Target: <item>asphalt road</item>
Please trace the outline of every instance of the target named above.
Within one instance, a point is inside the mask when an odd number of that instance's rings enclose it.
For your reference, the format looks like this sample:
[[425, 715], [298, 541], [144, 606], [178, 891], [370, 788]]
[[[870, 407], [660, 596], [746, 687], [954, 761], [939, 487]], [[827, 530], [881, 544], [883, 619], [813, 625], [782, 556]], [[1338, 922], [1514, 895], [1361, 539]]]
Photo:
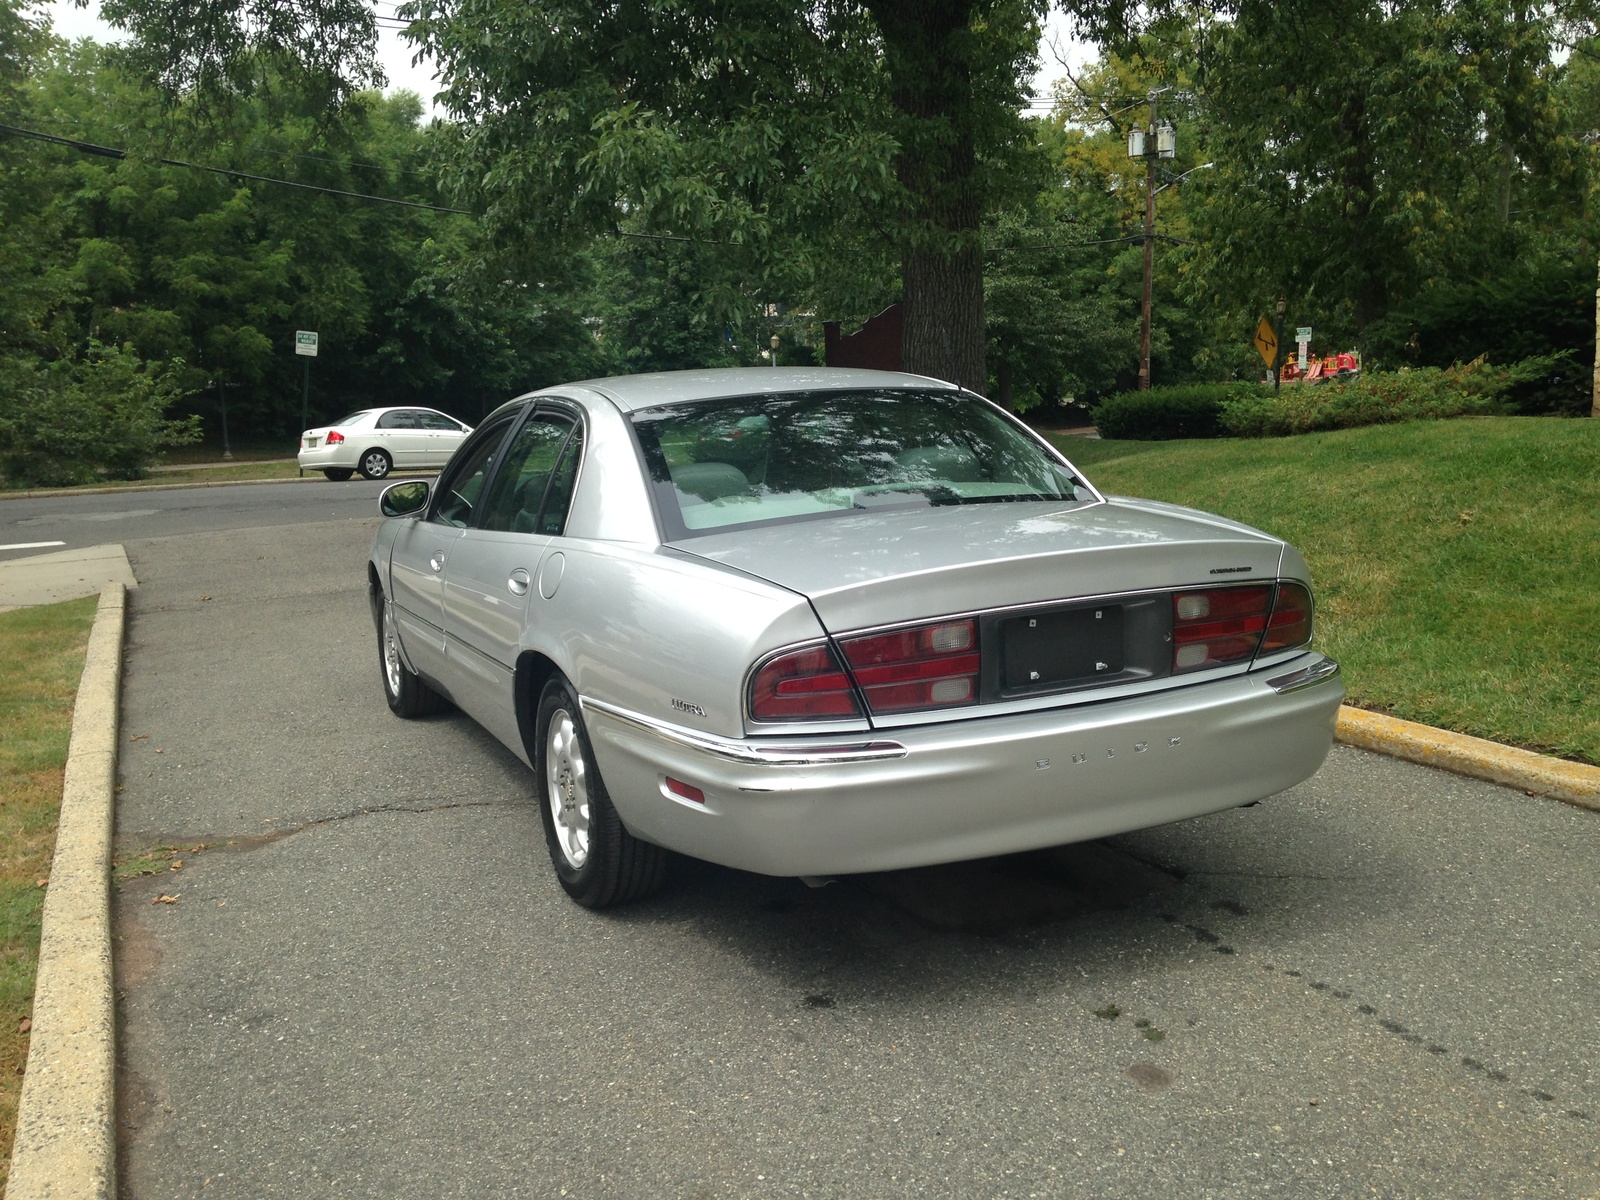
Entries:
[[[362, 579], [373, 519], [340, 510], [248, 526], [217, 515], [207, 532], [126, 541], [140, 587], [131, 597], [117, 842], [120, 857], [172, 846], [183, 866], [117, 885], [123, 1197], [868, 1197], [1595, 1196], [1600, 1193], [1600, 819], [1593, 813], [1343, 748], [1311, 782], [1255, 807], [1091, 845], [967, 866], [844, 880], [822, 889], [689, 863], [661, 896], [619, 912], [595, 915], [571, 905], [551, 877], [525, 768], [459, 714], [401, 723], [383, 705]], [[314, 485], [237, 492], [347, 494]]]
[[186, 535], [201, 532], [373, 517], [376, 513], [376, 500], [386, 483], [356, 479], [336, 484], [317, 476], [303, 482], [200, 488], [124, 491], [29, 498], [0, 498], [0, 561], [106, 543]]

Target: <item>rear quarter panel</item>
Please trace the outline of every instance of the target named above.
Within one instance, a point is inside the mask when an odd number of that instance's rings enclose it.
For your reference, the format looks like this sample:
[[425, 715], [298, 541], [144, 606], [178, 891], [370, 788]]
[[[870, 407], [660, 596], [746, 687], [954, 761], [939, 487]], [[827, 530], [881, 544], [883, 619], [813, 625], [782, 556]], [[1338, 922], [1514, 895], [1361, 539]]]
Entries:
[[[553, 544], [545, 557], [562, 554], [560, 584], [549, 599], [536, 589], [530, 605], [524, 647], [550, 658], [585, 696], [700, 732], [736, 737], [743, 734], [742, 693], [744, 679], [754, 660], [773, 648], [822, 637], [822, 630], [806, 600], [793, 592], [732, 572], [637, 546], [564, 537]], [[674, 706], [674, 699], [703, 711]], [[550, 576], [541, 564], [541, 583]]]

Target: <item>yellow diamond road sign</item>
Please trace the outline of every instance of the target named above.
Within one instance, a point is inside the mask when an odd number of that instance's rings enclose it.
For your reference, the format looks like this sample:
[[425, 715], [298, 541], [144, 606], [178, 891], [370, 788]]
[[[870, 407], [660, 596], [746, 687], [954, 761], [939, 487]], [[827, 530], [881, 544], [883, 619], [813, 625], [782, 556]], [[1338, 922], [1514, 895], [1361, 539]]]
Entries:
[[1264, 316], [1259, 324], [1253, 340], [1255, 346], [1268, 367], [1272, 367], [1275, 363], [1278, 343], [1276, 335], [1269, 321]]

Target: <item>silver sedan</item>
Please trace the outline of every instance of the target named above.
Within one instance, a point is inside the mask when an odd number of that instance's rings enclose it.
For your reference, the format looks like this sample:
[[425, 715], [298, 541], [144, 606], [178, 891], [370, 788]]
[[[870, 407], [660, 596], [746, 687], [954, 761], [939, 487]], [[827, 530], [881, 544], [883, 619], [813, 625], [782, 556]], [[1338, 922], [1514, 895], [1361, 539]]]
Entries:
[[1247, 804], [1304, 781], [1326, 757], [1343, 691], [1336, 664], [1312, 648], [1313, 602], [1307, 565], [1293, 547], [1261, 531], [1189, 508], [1102, 495], [1065, 458], [1010, 415], [971, 393], [926, 377], [865, 371], [752, 369], [640, 375], [559, 386], [506, 403], [480, 426], [437, 480], [392, 485], [368, 569], [383, 685], [393, 711], [414, 718], [452, 701], [531, 766], [554, 870], [572, 898], [593, 908], [640, 897], [659, 885], [672, 850], [750, 871], [805, 877], [905, 868], [1091, 839]]

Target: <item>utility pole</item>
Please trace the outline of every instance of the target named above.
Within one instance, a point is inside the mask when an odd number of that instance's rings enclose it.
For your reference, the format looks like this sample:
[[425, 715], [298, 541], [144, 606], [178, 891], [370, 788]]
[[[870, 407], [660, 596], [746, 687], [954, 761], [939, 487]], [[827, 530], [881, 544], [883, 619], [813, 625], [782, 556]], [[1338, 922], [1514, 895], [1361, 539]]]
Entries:
[[1158, 95], [1168, 88], [1152, 88], [1149, 93], [1149, 134], [1136, 125], [1129, 131], [1128, 154], [1130, 158], [1144, 158], [1146, 165], [1146, 186], [1143, 234], [1143, 272], [1141, 314], [1140, 364], [1138, 376], [1138, 389], [1143, 390], [1150, 388], [1151, 374], [1150, 367], [1155, 226], [1158, 159], [1175, 158], [1176, 146], [1175, 130], [1171, 125], [1158, 123]]
[[1155, 193], [1157, 166], [1156, 150], [1159, 90], [1153, 88], [1149, 94], [1149, 138], [1145, 148], [1147, 172], [1143, 237], [1143, 276], [1142, 285], [1139, 390], [1148, 390], [1151, 383], [1150, 367], [1153, 279], [1153, 252], [1155, 228]]

